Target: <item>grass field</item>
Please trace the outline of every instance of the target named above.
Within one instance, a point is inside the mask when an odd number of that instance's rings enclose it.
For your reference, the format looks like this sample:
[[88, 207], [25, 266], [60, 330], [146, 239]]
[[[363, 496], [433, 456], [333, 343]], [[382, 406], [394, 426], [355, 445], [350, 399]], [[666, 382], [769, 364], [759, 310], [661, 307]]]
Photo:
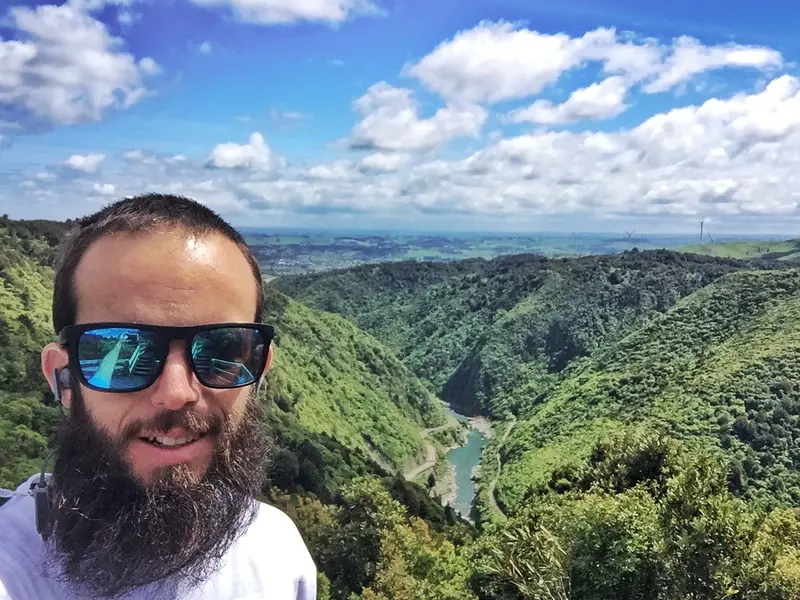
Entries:
[[742, 241], [722, 243], [700, 244], [689, 245], [681, 247], [677, 250], [684, 252], [718, 257], [744, 259], [755, 259], [760, 258], [786, 261], [791, 262], [800, 262], [800, 239], [780, 241], [772, 240]]
[[553, 258], [566, 258], [590, 255], [614, 254], [635, 248], [641, 250], [666, 248], [714, 256], [740, 258], [768, 258], [800, 263], [800, 241], [767, 240], [739, 235], [729, 236], [717, 243], [687, 245], [698, 238], [689, 234], [661, 234], [647, 235], [625, 232], [621, 235], [610, 233], [491, 233], [417, 232], [269, 230], [249, 228], [241, 230], [247, 243], [253, 250], [264, 273], [276, 276], [314, 272], [352, 267], [360, 264], [402, 260], [446, 261], [478, 258], [489, 259], [502, 255], [533, 253]]

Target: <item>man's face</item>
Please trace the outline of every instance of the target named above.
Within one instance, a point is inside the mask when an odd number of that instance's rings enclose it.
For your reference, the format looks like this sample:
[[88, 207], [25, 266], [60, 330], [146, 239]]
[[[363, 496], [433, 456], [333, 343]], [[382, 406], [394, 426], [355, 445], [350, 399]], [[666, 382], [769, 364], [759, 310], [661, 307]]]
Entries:
[[[182, 341], [173, 343], [158, 381], [143, 391], [118, 394], [89, 390], [73, 377], [62, 401], [73, 409], [58, 431], [58, 454], [52, 469], [50, 538], [56, 551], [54, 565], [69, 583], [100, 595], [114, 595], [156, 582], [166, 582], [178, 572], [187, 582], [204, 582], [255, 514], [254, 499], [261, 489], [269, 446], [254, 385], [228, 390], [208, 388], [199, 383], [186, 359]], [[196, 237], [174, 229], [142, 236], [118, 235], [101, 238], [87, 251], [77, 270], [74, 283], [78, 303], [77, 323], [112, 321], [174, 326], [252, 321], [256, 308], [256, 285], [247, 260], [235, 244], [218, 235]], [[158, 448], [145, 439], [153, 435], [183, 437], [201, 431], [209, 433], [179, 449]], [[66, 365], [65, 349], [53, 343], [43, 350], [42, 364], [46, 375]]]
[[[77, 298], [77, 323], [116, 321], [177, 326], [227, 322], [252, 322], [256, 309], [256, 285], [249, 265], [242, 252], [234, 243], [219, 235], [197, 236], [177, 229], [143, 235], [120, 234], [99, 238], [86, 253], [75, 272], [74, 287]], [[208, 421], [227, 419], [235, 429], [240, 423], [252, 386], [228, 390], [208, 388], [199, 383], [186, 359], [185, 342], [174, 341], [162, 373], [152, 386], [139, 392], [115, 394], [82, 388], [83, 404], [93, 424], [113, 440], [135, 475], [145, 485], [158, 473], [168, 471], [174, 464], [196, 482], [206, 473], [218, 440], [218, 435], [209, 434], [178, 449], [152, 444], [147, 438], [165, 434], [173, 438], [190, 437], [183, 419], [176, 419], [166, 432], [156, 423], [167, 414], [182, 411]]]

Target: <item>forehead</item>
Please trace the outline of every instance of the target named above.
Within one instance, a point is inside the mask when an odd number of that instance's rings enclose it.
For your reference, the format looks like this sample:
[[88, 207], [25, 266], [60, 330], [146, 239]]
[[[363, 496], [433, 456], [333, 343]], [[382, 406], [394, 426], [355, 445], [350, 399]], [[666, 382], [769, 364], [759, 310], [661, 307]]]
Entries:
[[141, 234], [120, 233], [103, 236], [92, 244], [81, 260], [75, 274], [74, 285], [77, 301], [77, 322], [126, 321], [170, 325], [188, 325], [229, 321], [252, 321], [256, 308], [256, 283], [249, 265], [242, 251], [236, 244], [219, 234], [198, 235], [184, 230], [169, 229]]

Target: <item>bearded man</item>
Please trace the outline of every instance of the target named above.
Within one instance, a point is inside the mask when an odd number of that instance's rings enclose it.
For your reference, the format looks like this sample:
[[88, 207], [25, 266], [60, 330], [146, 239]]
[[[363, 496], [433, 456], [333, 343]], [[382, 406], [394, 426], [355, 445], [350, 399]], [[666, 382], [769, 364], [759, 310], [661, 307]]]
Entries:
[[0, 510], [0, 599], [124, 598], [312, 600], [316, 595], [316, 568], [292, 520], [281, 511], [255, 500], [262, 487], [269, 444], [263, 429], [257, 391], [272, 360], [273, 327], [261, 322], [264, 298], [259, 266], [241, 235], [213, 211], [187, 198], [154, 194], [122, 200], [78, 221], [62, 246], [56, 266], [52, 317], [58, 340], [42, 349], [41, 366], [55, 396], [69, 410], [57, 435], [52, 473], [34, 474]]

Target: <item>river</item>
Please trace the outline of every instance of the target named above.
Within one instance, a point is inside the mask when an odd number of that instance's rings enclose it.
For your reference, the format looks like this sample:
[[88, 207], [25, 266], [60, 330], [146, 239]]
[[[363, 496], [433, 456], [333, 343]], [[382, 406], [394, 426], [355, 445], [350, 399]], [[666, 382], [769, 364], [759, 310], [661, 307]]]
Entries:
[[[486, 436], [474, 426], [470, 431], [465, 445], [451, 450], [446, 454], [447, 461], [455, 467], [455, 474], [457, 490], [455, 502], [452, 507], [465, 518], [469, 517], [473, 500], [477, 490], [477, 486], [472, 480], [473, 469], [480, 464], [481, 455], [487, 440]], [[461, 422], [469, 421], [466, 417], [451, 410], [450, 412]]]

